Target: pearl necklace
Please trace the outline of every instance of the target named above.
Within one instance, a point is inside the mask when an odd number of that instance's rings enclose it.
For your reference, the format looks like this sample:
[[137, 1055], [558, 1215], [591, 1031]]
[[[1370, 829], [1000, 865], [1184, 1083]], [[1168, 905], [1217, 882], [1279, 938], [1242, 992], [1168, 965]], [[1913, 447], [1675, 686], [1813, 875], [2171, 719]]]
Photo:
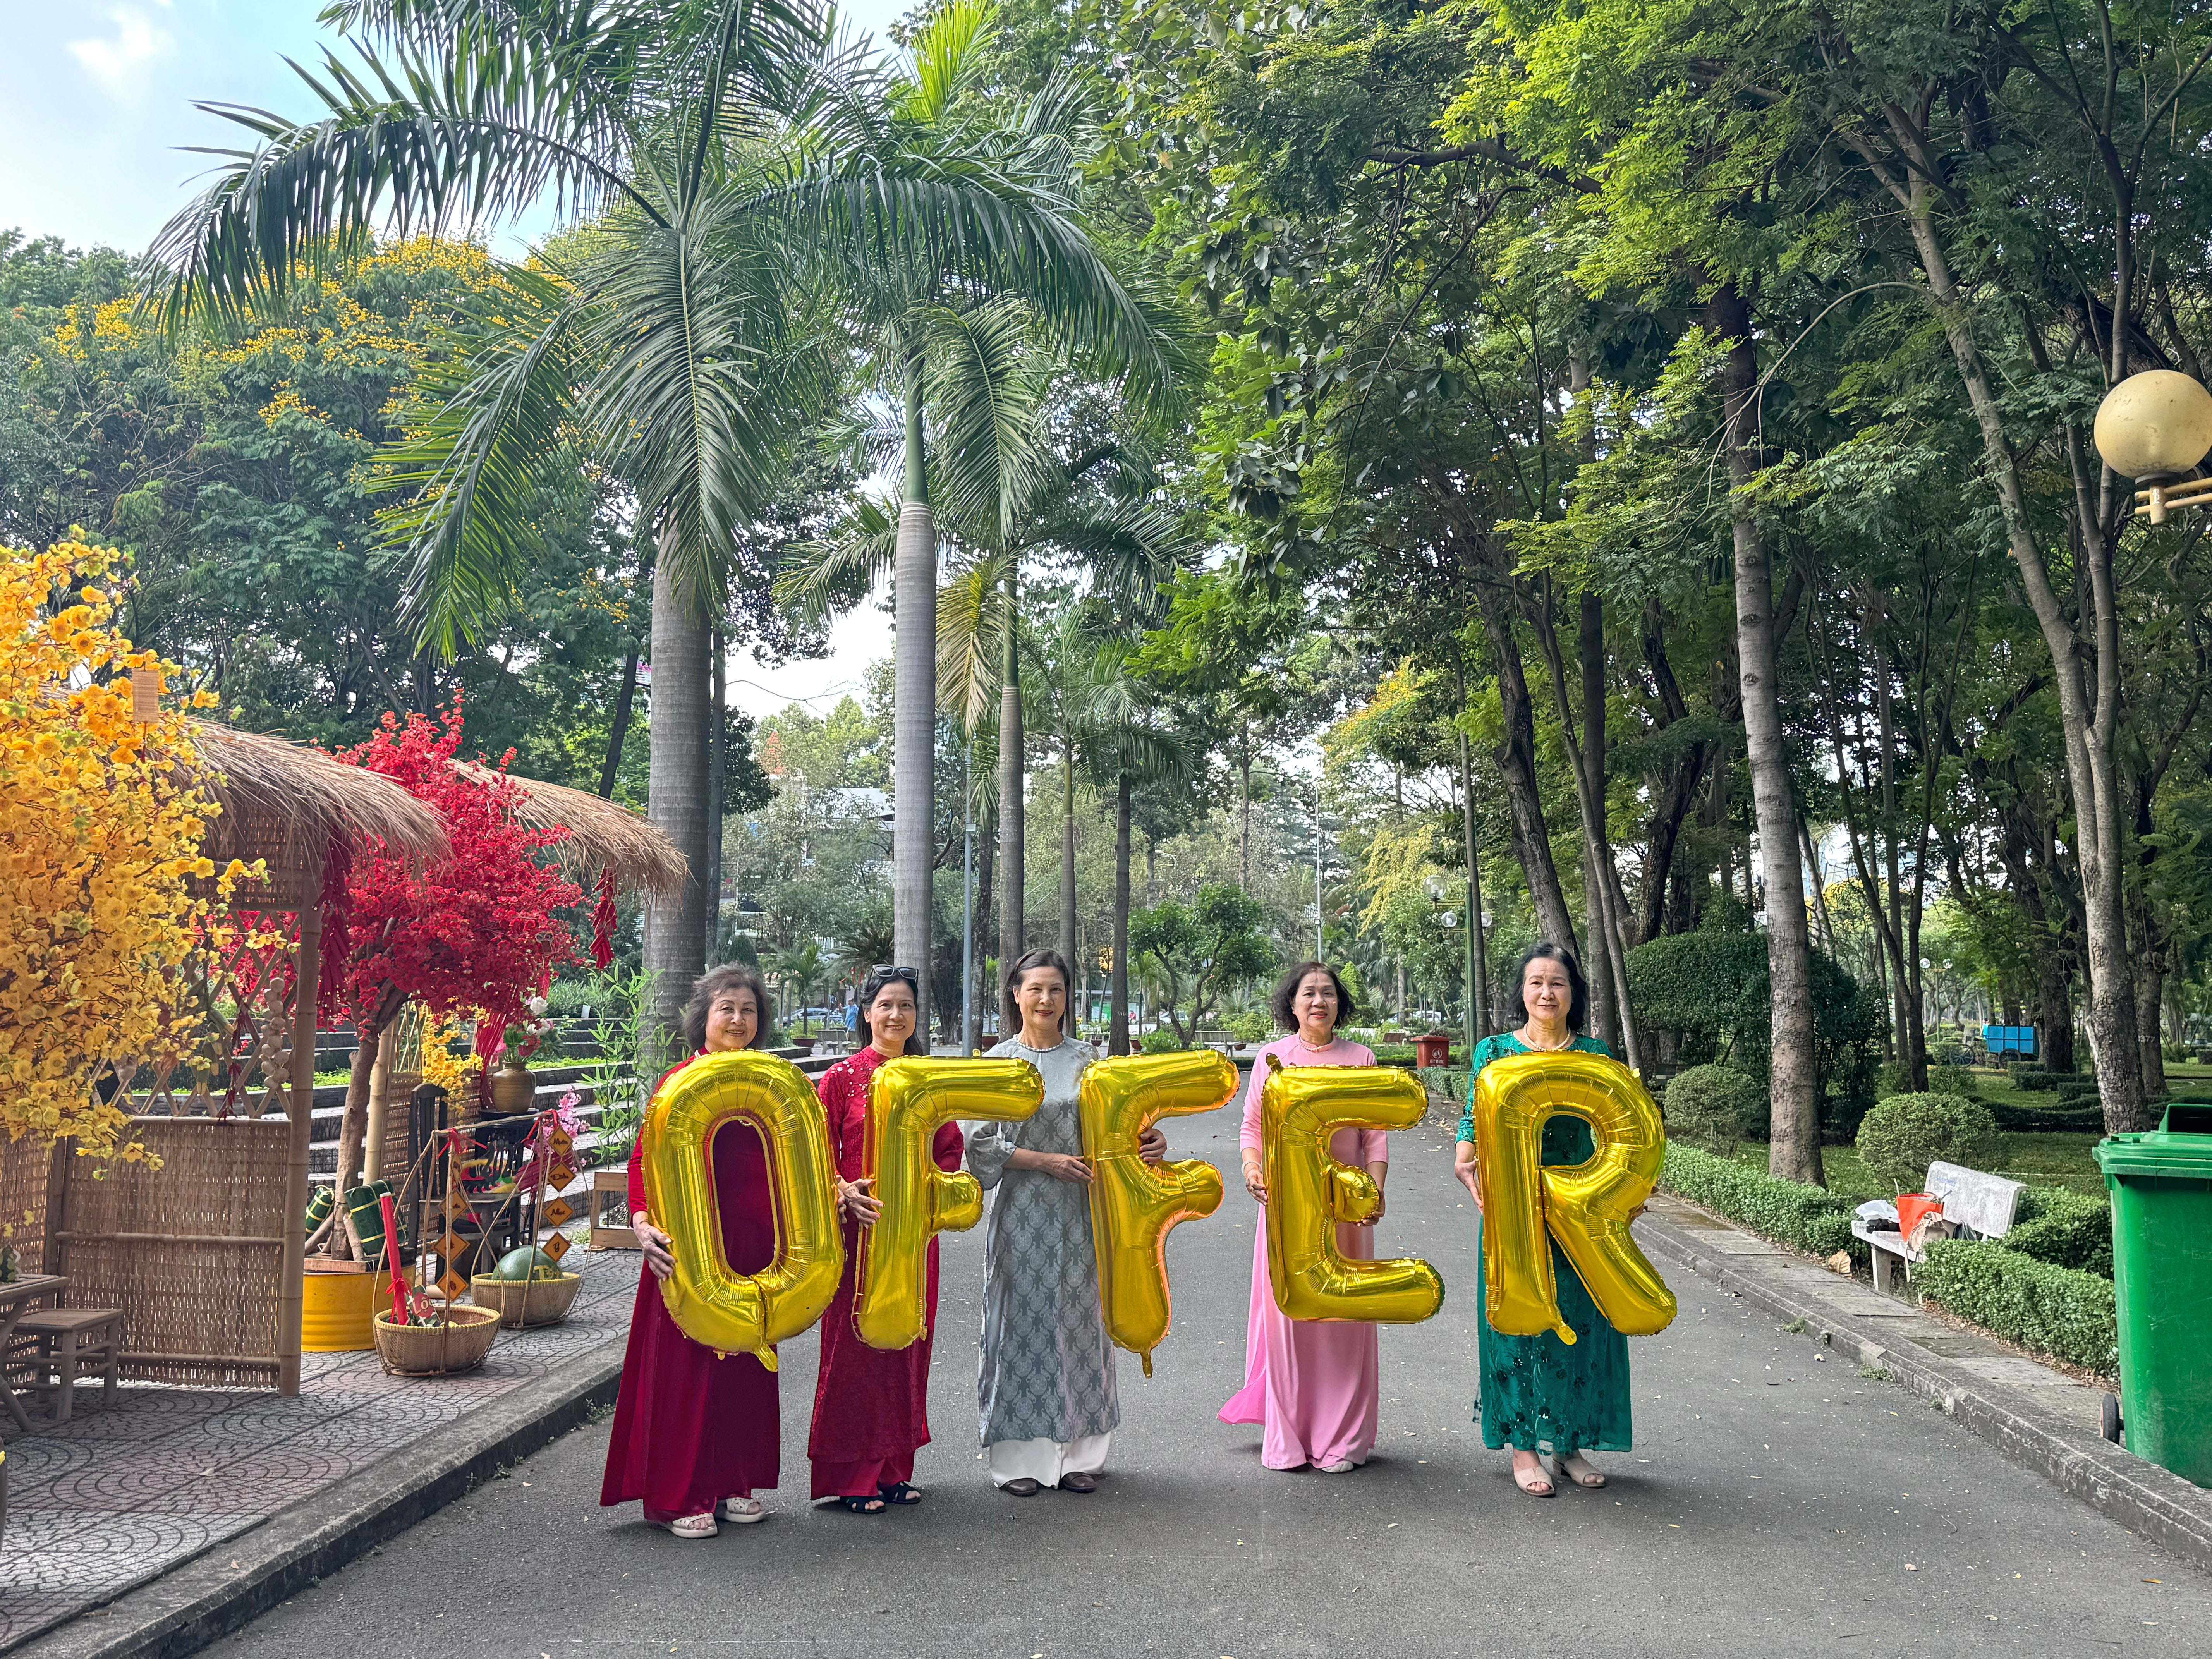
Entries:
[[1532, 1042], [1521, 1030], [1512, 1034], [1528, 1050], [1536, 1053], [1547, 1053], [1564, 1052], [1571, 1048], [1575, 1041], [1575, 1034], [1570, 1030], [1565, 1042], [1555, 1045], [1547, 1045]]

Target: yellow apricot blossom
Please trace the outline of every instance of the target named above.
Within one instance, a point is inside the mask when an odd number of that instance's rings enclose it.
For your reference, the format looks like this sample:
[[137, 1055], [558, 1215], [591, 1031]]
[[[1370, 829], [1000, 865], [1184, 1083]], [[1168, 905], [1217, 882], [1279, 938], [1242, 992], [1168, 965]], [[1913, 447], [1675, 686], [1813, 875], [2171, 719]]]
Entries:
[[[99, 1099], [93, 1085], [104, 1066], [173, 1054], [189, 1037], [175, 989], [196, 953], [214, 950], [221, 938], [191, 882], [217, 874], [201, 850], [205, 825], [218, 809], [196, 783], [191, 719], [173, 708], [149, 723], [134, 719], [130, 670], [179, 672], [153, 653], [138, 651], [112, 624], [118, 554], [69, 541], [41, 552], [0, 546], [0, 1121], [10, 1139], [74, 1138], [81, 1153], [138, 1159], [123, 1109]], [[219, 878], [218, 893], [245, 871], [234, 863]]]

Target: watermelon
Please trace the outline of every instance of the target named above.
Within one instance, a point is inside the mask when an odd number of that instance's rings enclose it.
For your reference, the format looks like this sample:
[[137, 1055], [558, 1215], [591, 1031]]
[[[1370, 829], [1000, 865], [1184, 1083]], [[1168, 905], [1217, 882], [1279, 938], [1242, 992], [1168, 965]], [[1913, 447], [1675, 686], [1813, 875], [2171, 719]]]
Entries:
[[503, 1281], [552, 1280], [562, 1276], [556, 1261], [543, 1249], [533, 1247], [522, 1247], [510, 1252], [501, 1258], [489, 1278]]

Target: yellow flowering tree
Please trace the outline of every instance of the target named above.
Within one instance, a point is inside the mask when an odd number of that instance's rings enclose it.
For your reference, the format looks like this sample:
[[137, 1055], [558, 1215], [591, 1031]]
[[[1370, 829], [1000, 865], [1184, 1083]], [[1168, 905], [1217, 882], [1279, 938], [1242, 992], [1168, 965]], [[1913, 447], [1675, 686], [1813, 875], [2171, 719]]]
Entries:
[[190, 881], [216, 873], [201, 852], [202, 831], [216, 807], [191, 781], [191, 720], [173, 710], [146, 723], [134, 719], [129, 671], [176, 672], [152, 653], [138, 652], [112, 624], [122, 571], [117, 553], [70, 540], [41, 552], [0, 546], [0, 1121], [10, 1139], [75, 1138], [81, 1153], [137, 1159], [122, 1105], [100, 1100], [93, 1085], [105, 1064], [176, 1055], [195, 1022], [179, 1012], [181, 983], [196, 952], [213, 950], [206, 900], [194, 896]]

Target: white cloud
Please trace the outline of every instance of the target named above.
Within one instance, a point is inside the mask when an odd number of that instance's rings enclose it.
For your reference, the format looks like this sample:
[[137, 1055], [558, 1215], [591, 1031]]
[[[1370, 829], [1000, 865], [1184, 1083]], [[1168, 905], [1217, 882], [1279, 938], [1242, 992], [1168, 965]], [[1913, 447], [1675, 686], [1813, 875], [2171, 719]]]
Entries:
[[142, 65], [174, 46], [173, 37], [140, 7], [125, 5], [112, 8], [108, 15], [114, 27], [113, 36], [71, 41], [68, 48], [93, 77], [112, 93], [125, 91], [136, 81]]

